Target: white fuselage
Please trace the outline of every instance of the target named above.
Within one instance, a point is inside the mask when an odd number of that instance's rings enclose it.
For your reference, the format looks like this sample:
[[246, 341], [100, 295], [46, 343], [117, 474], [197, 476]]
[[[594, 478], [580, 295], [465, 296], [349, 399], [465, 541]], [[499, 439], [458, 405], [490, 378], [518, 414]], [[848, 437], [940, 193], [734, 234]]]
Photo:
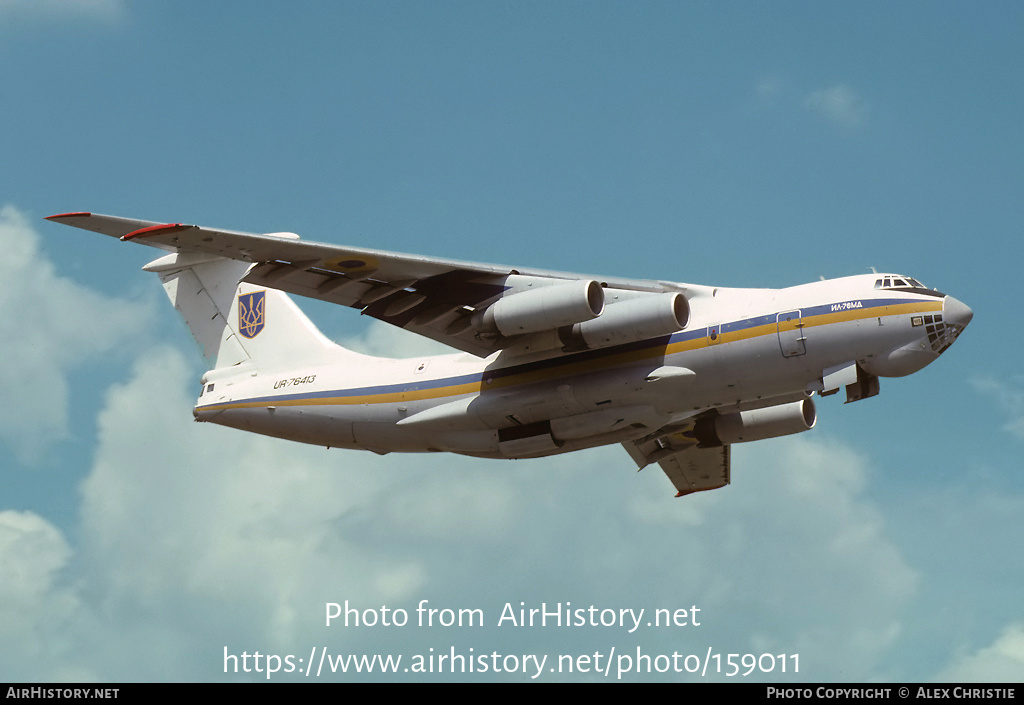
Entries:
[[268, 435], [332, 447], [405, 452], [446, 451], [486, 457], [534, 457], [629, 440], [711, 409], [724, 411], [780, 404], [805, 397], [809, 392], [833, 392], [859, 370], [877, 376], [902, 376], [920, 369], [938, 357], [967, 322], [956, 318], [970, 311], [954, 299], [924, 288], [879, 289], [874, 274], [811, 283], [784, 289], [716, 289], [690, 299], [690, 318], [685, 328], [671, 335], [584, 352], [563, 352], [553, 332], [551, 345], [538, 350], [507, 349], [484, 360], [465, 353], [395, 360], [345, 354], [335, 363], [266, 370], [245, 364], [209, 371], [194, 412], [198, 419]]

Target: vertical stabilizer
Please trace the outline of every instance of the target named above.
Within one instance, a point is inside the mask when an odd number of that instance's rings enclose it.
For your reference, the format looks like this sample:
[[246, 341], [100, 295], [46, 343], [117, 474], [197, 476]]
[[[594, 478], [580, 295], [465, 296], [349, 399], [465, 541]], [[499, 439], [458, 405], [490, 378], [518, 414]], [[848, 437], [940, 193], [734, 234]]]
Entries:
[[185, 321], [212, 368], [223, 368], [250, 361], [262, 369], [329, 362], [341, 355], [357, 356], [328, 340], [283, 292], [265, 287], [254, 286], [240, 281], [250, 267], [250, 263], [199, 253], [178, 252], [168, 255], [146, 265], [143, 269], [159, 274], [168, 296]]

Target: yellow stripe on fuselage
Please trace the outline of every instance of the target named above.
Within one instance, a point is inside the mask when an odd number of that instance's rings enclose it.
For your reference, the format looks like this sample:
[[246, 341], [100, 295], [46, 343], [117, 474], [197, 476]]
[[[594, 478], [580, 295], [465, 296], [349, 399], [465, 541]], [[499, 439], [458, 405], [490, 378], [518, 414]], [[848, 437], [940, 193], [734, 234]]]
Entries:
[[316, 396], [293, 399], [264, 398], [258, 401], [228, 402], [199, 407], [203, 411], [272, 407], [323, 406], [343, 406], [396, 403], [440, 399], [548, 381], [561, 377], [572, 376], [708, 347], [747, 340], [803, 328], [818, 327], [870, 318], [941, 311], [943, 307], [942, 300], [921, 300], [910, 302], [823, 313], [788, 321], [771, 322], [721, 334], [713, 344], [706, 335], [667, 344], [654, 344], [648, 347], [575, 362], [568, 362], [563, 366], [533, 370], [485, 380], [481, 379], [453, 385], [351, 396]]

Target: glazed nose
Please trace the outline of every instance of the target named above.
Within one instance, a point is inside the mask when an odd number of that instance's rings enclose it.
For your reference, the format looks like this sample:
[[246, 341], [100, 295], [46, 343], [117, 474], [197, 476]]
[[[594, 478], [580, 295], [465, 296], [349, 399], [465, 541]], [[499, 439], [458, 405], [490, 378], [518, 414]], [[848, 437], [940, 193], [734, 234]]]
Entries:
[[943, 306], [943, 318], [946, 324], [956, 326], [960, 329], [966, 327], [973, 317], [973, 311], [963, 303], [951, 296], [947, 295], [944, 299]]

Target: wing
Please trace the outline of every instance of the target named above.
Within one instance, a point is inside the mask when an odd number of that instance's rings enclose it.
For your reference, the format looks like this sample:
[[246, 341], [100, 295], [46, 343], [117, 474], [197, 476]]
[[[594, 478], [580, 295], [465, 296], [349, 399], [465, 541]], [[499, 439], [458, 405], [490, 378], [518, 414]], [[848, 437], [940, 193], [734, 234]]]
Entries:
[[511, 345], [522, 337], [480, 330], [472, 324], [472, 316], [504, 296], [523, 290], [535, 279], [571, 281], [593, 279], [606, 288], [655, 293], [685, 291], [688, 287], [670, 282], [586, 277], [581, 275], [411, 255], [306, 241], [291, 233], [256, 234], [214, 229], [178, 223], [169, 224], [79, 212], [50, 216], [48, 220], [171, 251], [192, 251], [253, 263], [243, 281], [358, 309], [364, 314], [482, 357]]
[[660, 432], [653, 437], [624, 443], [625, 448], [641, 469], [657, 461], [677, 490], [677, 497], [701, 491], [717, 489], [730, 484], [730, 445], [706, 448], [701, 448], [687, 431], [693, 427], [691, 423], [682, 429], [668, 433]]

